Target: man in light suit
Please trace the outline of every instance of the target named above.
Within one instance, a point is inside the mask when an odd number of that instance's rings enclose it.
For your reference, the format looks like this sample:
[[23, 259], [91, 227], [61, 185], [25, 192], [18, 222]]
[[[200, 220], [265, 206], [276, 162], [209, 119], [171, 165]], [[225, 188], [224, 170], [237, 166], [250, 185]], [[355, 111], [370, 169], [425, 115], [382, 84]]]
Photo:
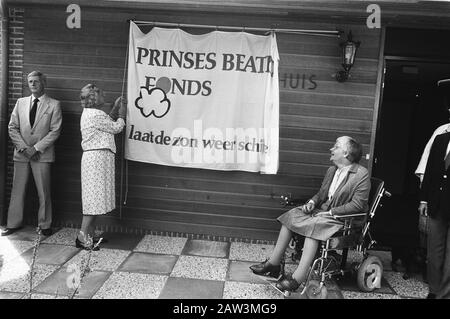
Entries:
[[32, 95], [18, 99], [12, 113], [8, 127], [10, 137], [15, 147], [14, 152], [14, 175], [6, 229], [2, 230], [2, 236], [8, 236], [22, 227], [26, 187], [31, 172], [34, 178], [39, 199], [38, 225], [41, 229], [43, 235], [47, 236], [51, 235], [52, 210], [50, 180], [51, 163], [55, 161], [54, 144], [60, 134], [62, 118], [60, 102], [45, 95], [46, 78], [44, 74], [38, 71], [32, 71], [27, 78], [28, 85]]

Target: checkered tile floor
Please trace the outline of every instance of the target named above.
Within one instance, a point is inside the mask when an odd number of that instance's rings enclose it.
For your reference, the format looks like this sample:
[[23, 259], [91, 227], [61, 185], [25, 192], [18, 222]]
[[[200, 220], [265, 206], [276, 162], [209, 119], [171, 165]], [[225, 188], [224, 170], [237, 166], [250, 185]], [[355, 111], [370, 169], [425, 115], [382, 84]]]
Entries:
[[[264, 281], [252, 274], [248, 268], [251, 264], [263, 260], [269, 255], [274, 246], [236, 242], [231, 243], [149, 235], [143, 236], [108, 233], [101, 235], [109, 240], [102, 245], [100, 250], [92, 253], [90, 261], [90, 272], [84, 277], [76, 298], [121, 298], [146, 299], [150, 298], [179, 299], [279, 299], [284, 297]], [[44, 240], [40, 246], [36, 259], [31, 298], [67, 298], [74, 292], [72, 280], [79, 271], [82, 262], [86, 262], [87, 252], [73, 247], [77, 229], [63, 228]], [[0, 237], [0, 298], [28, 298], [30, 265], [33, 252], [34, 229], [29, 227], [7, 237]], [[390, 252], [371, 252], [378, 255], [383, 262], [385, 269], [382, 287], [373, 293], [364, 293], [359, 291], [355, 282], [351, 280], [327, 283], [330, 299], [360, 299], [364, 298], [377, 299], [425, 298], [428, 292], [427, 285], [419, 278], [402, 279], [402, 273], [390, 271]], [[296, 264], [287, 264], [287, 272], [295, 270]], [[350, 256], [350, 261], [358, 259], [358, 256]], [[294, 295], [294, 299], [304, 297]]]

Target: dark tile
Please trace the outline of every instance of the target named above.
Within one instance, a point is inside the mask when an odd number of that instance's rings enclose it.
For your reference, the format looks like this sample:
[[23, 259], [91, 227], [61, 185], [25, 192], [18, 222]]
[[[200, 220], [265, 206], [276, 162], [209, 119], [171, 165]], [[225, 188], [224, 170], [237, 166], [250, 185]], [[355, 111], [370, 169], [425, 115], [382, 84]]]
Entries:
[[196, 279], [179, 278], [173, 277], [169, 277], [158, 299], [221, 299], [223, 295], [224, 283], [223, 281], [204, 280]]
[[[27, 226], [23, 228], [8, 236], [6, 237], [9, 239], [14, 240], [33, 241], [35, 240], [37, 235], [36, 231], [36, 227]], [[41, 236], [42, 240], [43, 239], [47, 237]]]
[[136, 252], [129, 255], [127, 259], [121, 265], [118, 270], [121, 271], [156, 274], [168, 275], [171, 273], [174, 266], [179, 256], [157, 254], [139, 253]]
[[228, 272], [226, 277], [228, 281], [248, 282], [246, 283], [264, 284], [268, 282], [255, 275], [252, 272], [248, 267], [254, 264], [254, 262], [234, 261], [230, 261]]
[[116, 233], [104, 232], [100, 237], [106, 238], [107, 242], [106, 243], [102, 242], [99, 247], [113, 249], [129, 250], [133, 250], [142, 239], [144, 237], [141, 235], [126, 234], [120, 233]]
[[194, 240], [192, 239], [187, 241], [182, 253], [182, 254], [187, 255], [203, 256], [212, 257], [223, 258], [227, 258], [229, 254], [230, 243], [226, 242], [210, 241], [206, 240]]
[[[36, 263], [45, 264], [58, 265], [62, 265], [70, 259], [77, 253], [80, 251], [76, 247], [61, 245], [41, 244], [38, 249], [38, 254], [36, 259]], [[22, 256], [29, 264], [31, 261], [34, 248], [30, 248]]]
[[[68, 267], [64, 267], [59, 270], [50, 276], [34, 289], [35, 292], [40, 293], [62, 296], [68, 296], [72, 295], [74, 288], [70, 278], [77, 274], [76, 271], [68, 271]], [[75, 298], [91, 298], [111, 275], [111, 272], [99, 271], [91, 271], [84, 277], [77, 294]]]

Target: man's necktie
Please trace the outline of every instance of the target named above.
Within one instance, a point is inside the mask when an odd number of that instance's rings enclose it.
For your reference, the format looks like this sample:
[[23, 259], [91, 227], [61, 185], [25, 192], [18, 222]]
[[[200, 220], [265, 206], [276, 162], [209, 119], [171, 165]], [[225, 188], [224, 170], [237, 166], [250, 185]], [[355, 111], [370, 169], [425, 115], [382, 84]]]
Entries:
[[37, 98], [33, 101], [32, 109], [31, 107], [30, 114], [30, 126], [32, 127], [34, 124], [37, 110], [37, 106], [39, 101]]
[[445, 169], [447, 170], [449, 168], [450, 164], [450, 152], [449, 152], [446, 157], [445, 160]]

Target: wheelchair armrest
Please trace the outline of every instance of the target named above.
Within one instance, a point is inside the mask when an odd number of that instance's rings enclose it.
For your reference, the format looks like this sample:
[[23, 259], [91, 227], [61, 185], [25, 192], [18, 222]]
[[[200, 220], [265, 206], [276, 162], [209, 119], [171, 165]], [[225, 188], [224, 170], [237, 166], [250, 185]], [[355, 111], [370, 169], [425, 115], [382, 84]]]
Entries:
[[339, 215], [334, 215], [335, 218], [343, 218], [341, 219], [356, 217], [360, 217], [365, 216], [368, 214], [366, 213], [358, 213], [356, 214]]

